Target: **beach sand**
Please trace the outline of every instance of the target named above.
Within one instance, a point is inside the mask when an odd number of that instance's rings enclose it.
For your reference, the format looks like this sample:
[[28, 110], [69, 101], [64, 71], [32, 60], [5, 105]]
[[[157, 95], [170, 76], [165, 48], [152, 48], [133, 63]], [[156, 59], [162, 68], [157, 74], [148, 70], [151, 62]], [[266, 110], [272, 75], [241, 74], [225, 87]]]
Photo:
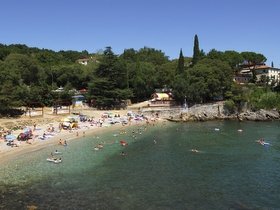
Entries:
[[[88, 122], [79, 122], [80, 127], [77, 130], [57, 132], [53, 132], [54, 136], [46, 140], [42, 140], [38, 137], [43, 136], [43, 133], [48, 133], [47, 129], [51, 126], [58, 130], [61, 119], [73, 115], [69, 114], [60, 115], [44, 114], [44, 117], [28, 117], [13, 119], [0, 119], [0, 124], [2, 127], [6, 125], [15, 125], [28, 126], [33, 129], [33, 125], [35, 122], [37, 128], [33, 132], [33, 136], [36, 136], [36, 138], [30, 139], [31, 144], [26, 143], [25, 141], [21, 141], [19, 147], [15, 147], [7, 146], [3, 138], [0, 141], [0, 165], [20, 155], [45, 148], [59, 143], [60, 139], [64, 142], [64, 140], [79, 138], [82, 138], [83, 136], [94, 135], [95, 132], [103, 132], [108, 131], [108, 119], [106, 119], [102, 127], [99, 127], [95, 125], [92, 125]], [[91, 117], [96, 121], [103, 118], [104, 111], [91, 110], [82, 110], [81, 113], [87, 115]], [[123, 126], [120, 122], [109, 127], [111, 129], [121, 129]], [[127, 115], [127, 110], [119, 110], [115, 112], [122, 117]], [[12, 134], [17, 135], [22, 132], [27, 131], [25, 129], [12, 131]], [[49, 111], [45, 113], [50, 113]]]

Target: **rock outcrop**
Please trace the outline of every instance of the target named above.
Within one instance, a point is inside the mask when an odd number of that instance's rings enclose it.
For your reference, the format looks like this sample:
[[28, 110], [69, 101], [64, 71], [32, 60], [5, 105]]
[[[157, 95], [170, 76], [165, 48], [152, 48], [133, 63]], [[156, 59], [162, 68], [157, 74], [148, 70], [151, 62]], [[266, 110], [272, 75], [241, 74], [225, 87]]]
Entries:
[[279, 111], [275, 110], [266, 110], [262, 109], [258, 111], [254, 112], [250, 110], [246, 109], [239, 113], [231, 113], [227, 111], [224, 107], [223, 103], [215, 103], [213, 104], [199, 105], [189, 108], [185, 110], [181, 109], [169, 109], [147, 110], [142, 110], [144, 114], [148, 114], [149, 115], [154, 113], [158, 113], [161, 118], [165, 118], [171, 121], [182, 121], [186, 122], [197, 121], [204, 121], [223, 120], [227, 120], [250, 121], [272, 121], [279, 120], [280, 116]]

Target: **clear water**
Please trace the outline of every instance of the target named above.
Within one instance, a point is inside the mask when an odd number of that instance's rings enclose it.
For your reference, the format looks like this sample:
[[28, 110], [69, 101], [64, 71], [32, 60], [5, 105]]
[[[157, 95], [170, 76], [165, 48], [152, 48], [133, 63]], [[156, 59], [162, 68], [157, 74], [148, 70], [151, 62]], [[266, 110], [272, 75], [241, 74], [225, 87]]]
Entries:
[[[142, 127], [125, 127], [127, 135], [114, 136], [117, 132], [110, 129], [105, 133], [99, 133], [97, 138], [90, 136], [76, 140], [69, 141], [69, 147], [55, 146], [32, 152], [16, 158], [0, 167], [0, 194], [0, 209], [26, 209], [26, 206], [34, 205], [41, 209], [152, 209], [275, 209], [280, 209], [280, 178], [279, 174], [280, 146], [279, 140], [280, 134], [280, 122], [197, 122], [193, 123], [168, 123], [164, 126], [160, 123], [150, 127], [144, 132]], [[50, 163], [45, 160], [56, 148], [63, 153], [55, 156], [63, 158], [63, 163], [59, 164]], [[269, 148], [254, 141], [263, 137], [270, 144]], [[142, 134], [137, 134], [137, 139], [132, 138], [131, 130], [141, 129]], [[92, 151], [101, 141], [105, 141], [104, 148], [97, 151]], [[126, 148], [119, 144], [119, 140], [126, 140], [129, 144]], [[121, 151], [125, 152], [126, 156], [119, 156]], [[198, 149], [198, 153], [191, 152], [191, 149]], [[240, 128], [244, 132], [237, 132]], [[155, 139], [158, 144], [153, 144]], [[115, 144], [110, 144], [111, 140]], [[215, 128], [219, 128], [218, 132]]]

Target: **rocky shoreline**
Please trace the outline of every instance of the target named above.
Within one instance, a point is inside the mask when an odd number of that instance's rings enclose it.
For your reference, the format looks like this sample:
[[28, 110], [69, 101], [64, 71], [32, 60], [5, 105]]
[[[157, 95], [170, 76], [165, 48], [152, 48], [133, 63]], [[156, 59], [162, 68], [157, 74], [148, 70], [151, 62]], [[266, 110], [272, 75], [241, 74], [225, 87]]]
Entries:
[[251, 110], [244, 108], [241, 112], [237, 113], [229, 113], [224, 107], [224, 103], [214, 103], [212, 104], [198, 105], [185, 110], [181, 109], [169, 109], [147, 110], [142, 110], [144, 114], [158, 113], [160, 117], [170, 121], [177, 122], [186, 122], [203, 121], [226, 120], [249, 121], [275, 121], [280, 119], [280, 115], [278, 110], [266, 110], [262, 109], [255, 112]]
[[[160, 118], [175, 122], [188, 122], [203, 121], [226, 120], [249, 121], [276, 121], [280, 119], [280, 110], [266, 110], [262, 109], [258, 111], [253, 111], [249, 109], [245, 108], [239, 113], [230, 113], [225, 109], [223, 103], [215, 103], [211, 104], [196, 105], [192, 107], [185, 110], [181, 108], [170, 108], [166, 107], [158, 108], [142, 108], [141, 106], [137, 107], [132, 111], [142, 113], [150, 116], [157, 113]], [[0, 120], [0, 131], [7, 130], [16, 130], [18, 126], [33, 126], [34, 122], [39, 125], [42, 124], [49, 124], [61, 121], [62, 116], [46, 116], [41, 118], [31, 118], [5, 119]], [[92, 116], [100, 117], [103, 111], [97, 111], [87, 110], [87, 114], [89, 114]], [[122, 115], [126, 114], [127, 110], [122, 110]], [[131, 111], [133, 109], [130, 107]]]

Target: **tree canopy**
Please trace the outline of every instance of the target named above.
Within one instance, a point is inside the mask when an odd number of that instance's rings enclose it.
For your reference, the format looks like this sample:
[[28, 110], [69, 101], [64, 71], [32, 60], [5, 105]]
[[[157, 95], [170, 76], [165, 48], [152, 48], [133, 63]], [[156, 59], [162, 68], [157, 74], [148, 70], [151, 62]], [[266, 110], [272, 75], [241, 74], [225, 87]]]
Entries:
[[[129, 99], [133, 101], [141, 101], [149, 99], [156, 89], [166, 87], [172, 91], [175, 100], [183, 102], [185, 97], [191, 102], [211, 101], [215, 96], [224, 95], [232, 98], [233, 86], [233, 72], [239, 70], [239, 64], [249, 65], [253, 66], [266, 61], [265, 55], [252, 52], [243, 52], [227, 51], [223, 52], [213, 49], [207, 54], [200, 50], [198, 36], [195, 35], [193, 51], [193, 57], [184, 57], [181, 48], [178, 54], [178, 59], [171, 60], [160, 50], [148, 47], [144, 47], [138, 50], [132, 49], [125, 49], [122, 54], [118, 55], [114, 54], [113, 49], [109, 46], [104, 50], [100, 50], [96, 53], [90, 53], [85, 50], [81, 52], [71, 50], [67, 51], [62, 50], [58, 52], [46, 49], [31, 48], [25, 45], [16, 44], [8, 45], [0, 44], [0, 112], [13, 107], [25, 106], [29, 101], [38, 101], [47, 106], [52, 105], [56, 99], [65, 99], [70, 101], [73, 94], [70, 90], [88, 89], [85, 95], [85, 99], [93, 103], [97, 106], [110, 107], [123, 102]], [[77, 60], [86, 57], [89, 61], [87, 65], [78, 64]], [[57, 93], [53, 91], [59, 87], [64, 87], [64, 93]]]

